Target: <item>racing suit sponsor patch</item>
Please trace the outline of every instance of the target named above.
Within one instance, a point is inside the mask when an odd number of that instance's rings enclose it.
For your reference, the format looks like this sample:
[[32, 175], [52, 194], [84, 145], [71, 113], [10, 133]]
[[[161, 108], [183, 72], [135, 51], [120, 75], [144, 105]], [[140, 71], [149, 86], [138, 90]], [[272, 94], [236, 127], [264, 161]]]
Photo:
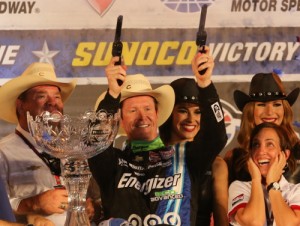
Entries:
[[223, 120], [223, 113], [220, 106], [218, 102], [215, 102], [215, 103], [211, 105], [211, 107], [214, 113], [215, 117], [218, 123], [219, 122]]
[[238, 203], [242, 201], [243, 199], [244, 201], [244, 194], [241, 194], [237, 196], [232, 200], [232, 206], [233, 206]]

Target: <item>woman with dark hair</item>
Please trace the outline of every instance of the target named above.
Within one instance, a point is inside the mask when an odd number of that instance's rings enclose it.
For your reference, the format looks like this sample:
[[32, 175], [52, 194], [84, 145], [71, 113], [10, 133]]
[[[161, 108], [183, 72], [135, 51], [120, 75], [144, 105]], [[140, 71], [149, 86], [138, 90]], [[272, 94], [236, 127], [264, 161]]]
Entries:
[[247, 160], [247, 146], [249, 143], [250, 135], [254, 127], [264, 122], [272, 122], [285, 128], [289, 135], [292, 146], [292, 154], [297, 158], [299, 158], [300, 147], [299, 143], [299, 139], [292, 125], [293, 121], [293, 112], [291, 107], [296, 101], [299, 94], [299, 88], [294, 89], [288, 95], [283, 86], [283, 84], [279, 76], [274, 73], [259, 73], [254, 75], [250, 83], [249, 94], [247, 94], [239, 90], [235, 90], [234, 95], [234, 100], [237, 106], [242, 113], [240, 128], [237, 139], [240, 146], [227, 152], [225, 158], [228, 165], [229, 175], [229, 184], [236, 179], [243, 180], [249, 180], [250, 176], [247, 170], [246, 164]]
[[284, 225], [300, 225], [300, 184], [292, 184], [287, 181], [283, 175], [286, 164], [291, 172], [294, 170], [295, 162], [294, 156], [290, 153], [293, 145], [288, 135], [289, 134], [285, 128], [274, 123], [270, 123], [264, 122], [255, 127], [252, 132], [250, 138], [247, 164], [251, 178], [248, 182], [236, 180], [230, 185], [229, 190], [228, 216], [232, 225], [265, 225], [269, 226]]
[[[201, 106], [199, 98], [206, 98], [200, 95], [195, 79], [185, 78], [181, 78], [174, 81], [170, 84], [174, 90], [175, 94], [175, 105], [172, 114], [168, 119], [159, 129], [161, 138], [166, 145], [172, 145], [188, 141], [193, 141], [194, 137], [201, 135], [201, 126], [206, 126], [200, 121], [202, 120], [201, 116], [203, 111], [207, 111], [206, 108], [210, 108], [213, 106]], [[220, 157], [216, 157], [211, 166], [207, 171], [204, 178], [198, 182], [197, 191], [192, 191], [197, 193], [198, 205], [196, 212], [196, 225], [207, 226], [211, 225], [212, 215], [213, 213], [214, 226], [220, 225], [228, 226], [227, 209], [228, 179], [227, 166], [224, 160]], [[198, 149], [199, 152], [206, 151], [200, 145]], [[217, 114], [222, 110], [216, 108], [215, 113]]]

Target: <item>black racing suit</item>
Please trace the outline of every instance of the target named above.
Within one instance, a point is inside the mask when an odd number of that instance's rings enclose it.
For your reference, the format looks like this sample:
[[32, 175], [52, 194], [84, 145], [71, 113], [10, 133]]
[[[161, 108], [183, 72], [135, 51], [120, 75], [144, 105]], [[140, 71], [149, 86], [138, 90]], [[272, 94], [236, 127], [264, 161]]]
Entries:
[[[89, 160], [89, 165], [93, 175], [100, 187], [105, 219], [114, 218], [122, 218], [127, 220], [133, 224], [142, 226], [162, 224], [177, 225], [195, 225], [198, 208], [198, 200], [199, 192], [206, 171], [209, 170], [215, 158], [225, 145], [227, 140], [223, 114], [218, 96], [215, 88], [212, 84], [205, 88], [199, 88], [200, 97], [201, 121], [201, 130], [196, 136], [193, 142], [180, 143], [171, 147], [162, 148], [145, 152], [133, 153], [130, 149], [130, 144], [123, 150], [117, 149], [112, 146], [103, 152], [94, 157]], [[117, 112], [119, 105], [119, 98], [115, 99], [107, 93], [105, 97], [100, 104], [98, 109], [105, 109], [110, 112]]]
[[196, 218], [196, 224], [194, 225], [201, 226], [210, 226], [211, 224], [211, 218], [213, 211], [213, 202], [214, 196], [213, 189], [213, 185], [212, 170], [208, 170], [200, 184], [198, 198], [198, 212]]

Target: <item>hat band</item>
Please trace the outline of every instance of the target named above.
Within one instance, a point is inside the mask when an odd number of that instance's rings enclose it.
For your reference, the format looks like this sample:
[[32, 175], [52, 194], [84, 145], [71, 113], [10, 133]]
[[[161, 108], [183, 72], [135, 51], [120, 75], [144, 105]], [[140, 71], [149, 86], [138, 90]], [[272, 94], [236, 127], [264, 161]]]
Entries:
[[286, 97], [285, 93], [276, 91], [277, 92], [273, 92], [269, 91], [267, 92], [262, 92], [252, 93], [251, 92], [250, 97], [254, 98], [263, 97], [277, 97], [281, 98], [282, 97]]
[[176, 98], [176, 101], [182, 101], [186, 102], [190, 101], [194, 102], [198, 102], [199, 100], [197, 96], [181, 96], [178, 98]]

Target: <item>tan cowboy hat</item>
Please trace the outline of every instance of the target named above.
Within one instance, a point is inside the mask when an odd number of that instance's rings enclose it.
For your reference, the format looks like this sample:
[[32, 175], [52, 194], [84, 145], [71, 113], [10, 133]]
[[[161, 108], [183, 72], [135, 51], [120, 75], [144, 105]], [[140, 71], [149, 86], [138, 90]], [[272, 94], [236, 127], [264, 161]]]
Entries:
[[[173, 88], [169, 85], [165, 85], [161, 86], [156, 89], [152, 89], [152, 87], [148, 79], [144, 75], [140, 74], [133, 75], [127, 75], [121, 91], [121, 97], [120, 102], [124, 101], [125, 99], [137, 96], [151, 96], [157, 100], [158, 104], [158, 126], [162, 125], [168, 118], [171, 114], [173, 109], [175, 100], [175, 96]], [[103, 92], [98, 98], [95, 105], [96, 110], [99, 104], [104, 98], [107, 92]], [[121, 135], [126, 135], [123, 129], [120, 126], [118, 133]]]
[[45, 63], [36, 62], [29, 65], [25, 71], [21, 75], [17, 77], [12, 79], [4, 84], [0, 89], [0, 103], [1, 109], [0, 114], [0, 118], [8, 122], [17, 124], [18, 122], [16, 111], [16, 101], [20, 94], [29, 89], [36, 86], [43, 85], [53, 85], [59, 87], [60, 89], [63, 102], [68, 98], [73, 91], [76, 85], [76, 81], [75, 79], [68, 83], [59, 82], [56, 77], [56, 75], [53, 67], [51, 64]]
[[254, 75], [251, 81], [249, 91], [249, 95], [239, 90], [234, 90], [234, 100], [236, 105], [240, 111], [243, 111], [244, 106], [249, 102], [265, 102], [277, 100], [287, 100], [291, 107], [295, 102], [299, 94], [299, 88], [296, 88], [287, 95], [283, 86], [283, 84], [280, 78], [277, 74], [273, 73], [259, 73]]

